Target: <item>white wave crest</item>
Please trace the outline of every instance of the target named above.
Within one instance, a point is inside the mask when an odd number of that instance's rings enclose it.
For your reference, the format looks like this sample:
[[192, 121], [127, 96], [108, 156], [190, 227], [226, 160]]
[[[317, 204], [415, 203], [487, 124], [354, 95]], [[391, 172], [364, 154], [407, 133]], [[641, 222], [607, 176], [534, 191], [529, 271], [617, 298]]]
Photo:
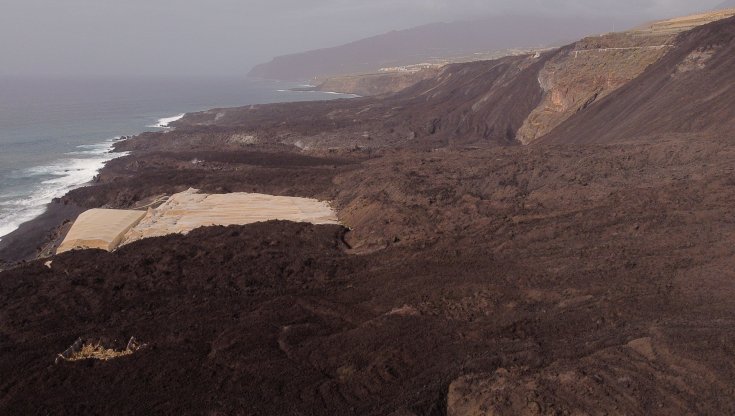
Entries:
[[78, 146], [79, 149], [90, 149], [66, 154], [71, 158], [61, 159], [51, 164], [24, 169], [12, 174], [16, 177], [32, 177], [37, 176], [45, 179], [38, 182], [26, 192], [7, 193], [0, 196], [0, 238], [14, 231], [22, 224], [35, 218], [44, 213], [46, 205], [54, 199], [62, 196], [72, 190], [82, 186], [92, 180], [105, 163], [113, 159], [127, 155], [127, 152], [111, 153], [113, 145], [120, 138], [116, 138], [98, 144]]
[[170, 128], [170, 124], [183, 118], [186, 114], [187, 113], [182, 113], [180, 114], [175, 116], [163, 118], [159, 119], [156, 124], [148, 126], [148, 127], [159, 128]]

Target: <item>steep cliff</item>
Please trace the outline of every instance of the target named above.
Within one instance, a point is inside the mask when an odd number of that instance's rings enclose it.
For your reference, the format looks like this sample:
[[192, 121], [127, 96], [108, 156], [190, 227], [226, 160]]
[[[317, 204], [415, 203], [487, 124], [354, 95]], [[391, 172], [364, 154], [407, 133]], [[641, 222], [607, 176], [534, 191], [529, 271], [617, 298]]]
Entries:
[[[309, 149], [329, 147], [382, 147], [400, 145], [440, 147], [450, 145], [497, 145], [528, 144], [548, 135], [548, 141], [618, 139], [642, 133], [707, 131], [706, 122], [715, 120], [702, 116], [693, 121], [690, 115], [704, 113], [706, 106], [718, 106], [707, 110], [715, 117], [729, 116], [728, 87], [730, 45], [726, 34], [715, 34], [732, 25], [732, 20], [721, 20], [735, 14], [735, 9], [691, 16], [656, 22], [630, 31], [586, 38], [563, 48], [541, 53], [445, 66], [437, 74], [391, 96], [319, 103], [270, 105], [211, 111], [187, 115], [177, 126], [208, 130], [207, 134], [225, 129], [247, 130], [248, 143], [280, 143]], [[680, 96], [661, 98], [669, 88], [679, 91]], [[700, 104], [676, 101], [701, 95]], [[665, 116], [656, 112], [662, 106], [670, 107]], [[720, 40], [699, 39], [707, 33]], [[701, 28], [683, 35], [679, 34], [695, 27]], [[722, 21], [713, 25], [701, 26], [711, 21]], [[665, 79], [653, 79], [666, 73]]]
[[541, 140], [546, 143], [600, 143], [680, 133], [693, 133], [707, 135], [729, 133], [735, 129], [735, 74], [732, 69], [735, 65], [735, 17], [698, 28], [683, 34], [676, 41], [677, 46], [637, 78], [595, 104], [576, 114]]
[[[434, 76], [388, 97], [376, 97], [297, 104], [279, 104], [228, 109], [219, 109], [189, 114], [175, 125], [191, 133], [193, 142], [185, 142], [179, 134], [178, 143], [183, 146], [193, 146], [204, 140], [220, 140], [230, 144], [225, 132], [235, 129], [255, 138], [248, 143], [276, 143], [294, 145], [308, 149], [331, 147], [385, 147], [399, 144], [415, 146], [438, 146], [463, 144], [477, 144], [508, 145], [516, 143], [515, 135], [530, 112], [540, 104], [543, 92], [537, 81], [538, 73], [552, 53], [545, 53], [538, 56], [515, 56], [489, 61], [447, 65]], [[128, 149], [137, 144], [134, 140], [121, 145]], [[146, 146], [157, 145], [147, 142]]]
[[545, 92], [542, 104], [532, 112], [518, 133], [518, 141], [527, 144], [547, 134], [570, 117], [595, 103], [639, 76], [651, 65], [657, 62], [665, 55], [676, 48], [677, 42], [676, 35], [699, 26], [735, 15], [735, 9], [717, 12], [693, 15], [655, 22], [627, 32], [609, 34], [587, 38], [560, 50], [541, 71], [538, 80]]
[[546, 134], [575, 113], [585, 108], [636, 77], [648, 66], [662, 57], [671, 46], [664, 39], [652, 42], [647, 39], [636, 39], [630, 34], [612, 34], [599, 37], [585, 39], [559, 51], [539, 73], [538, 81], [544, 91], [544, 101], [529, 116], [519, 131], [517, 137], [520, 142], [527, 144]]

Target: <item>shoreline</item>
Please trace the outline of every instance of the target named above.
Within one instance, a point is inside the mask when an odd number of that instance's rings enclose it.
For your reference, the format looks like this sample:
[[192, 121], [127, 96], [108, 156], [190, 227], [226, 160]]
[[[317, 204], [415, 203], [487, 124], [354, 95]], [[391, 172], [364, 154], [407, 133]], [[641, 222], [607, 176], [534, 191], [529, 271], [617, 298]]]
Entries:
[[[57, 198], [61, 198], [72, 190], [90, 183], [108, 161], [125, 155], [114, 151], [116, 143], [121, 141], [127, 136], [116, 136], [101, 141], [80, 145], [53, 156], [53, 159], [12, 171], [9, 176], [8, 189], [11, 193], [16, 192], [13, 196], [3, 200], [3, 204], [7, 204], [7, 210], [1, 213], [0, 220], [4, 223], [0, 235], [0, 241], [23, 224], [36, 218], [44, 213], [47, 205]], [[19, 193], [21, 186], [24, 191]]]
[[[145, 126], [156, 130], [148, 130], [132, 135], [121, 135], [111, 140], [109, 149], [104, 154], [116, 155], [106, 160], [90, 180], [74, 186], [66, 191], [63, 195], [56, 197], [43, 206], [43, 212], [37, 216], [20, 224], [16, 229], [0, 238], [0, 271], [10, 269], [26, 262], [47, 258], [55, 255], [54, 250], [63, 239], [68, 229], [64, 230], [63, 226], [74, 221], [77, 216], [89, 208], [76, 205], [68, 199], [70, 194], [81, 189], [93, 188], [99, 184], [98, 178], [110, 167], [110, 163], [116, 160], [136, 153], [135, 149], [120, 150], [126, 143], [148, 135], [157, 135], [163, 133], [170, 133], [176, 130], [175, 124], [193, 112], [160, 118], [155, 125]], [[298, 103], [300, 101], [276, 103], [278, 104]], [[342, 93], [333, 93], [337, 95], [351, 95]]]
[[[88, 144], [83, 146], [109, 145], [104, 152], [99, 156], [123, 153], [112, 158], [106, 158], [100, 167], [91, 175], [87, 181], [66, 185], [64, 194], [53, 192], [52, 198], [62, 198], [72, 191], [90, 185], [96, 176], [106, 167], [110, 160], [124, 156], [124, 151], [118, 150], [121, 144], [125, 141], [139, 136], [143, 134], [147, 134], [163, 132], [170, 132], [176, 128], [172, 125], [179, 121], [189, 114], [211, 110], [210, 106], [195, 111], [183, 112], [173, 115], [158, 118], [156, 122], [141, 127], [142, 131], [129, 135], [123, 135], [102, 141]], [[0, 243], [8, 236], [15, 233], [19, 228], [25, 224], [33, 221], [43, 215], [51, 202], [51, 200], [46, 200], [47, 202], [33, 206], [40, 213], [17, 225], [15, 229], [7, 234], [0, 237]], [[344, 93], [313, 91], [320, 94], [326, 94], [342, 96], [345, 98], [359, 98], [360, 96], [353, 94]], [[302, 100], [296, 99], [293, 101], [284, 101], [283, 103], [299, 102]], [[323, 101], [315, 97], [315, 102]], [[284, 91], [294, 92], [298, 92], [290, 89]], [[72, 154], [73, 150], [72, 148], [68, 154]], [[33, 194], [28, 194], [28, 196], [33, 196]], [[7, 246], [7, 243], [1, 246]]]
[[[92, 177], [87, 181], [67, 186], [65, 194], [51, 198], [52, 200], [43, 205], [38, 206], [41, 213], [21, 223], [12, 231], [0, 237], [0, 265], [17, 263], [34, 259], [36, 253], [35, 249], [46, 243], [49, 236], [67, 220], [73, 221], [77, 215], [83, 212], [83, 208], [61, 208], [60, 206], [67, 207], [68, 203], [65, 199], [69, 193], [77, 189], [95, 185], [95, 181], [98, 176], [108, 165], [113, 160], [127, 156], [131, 152], [117, 150], [118, 145], [148, 131], [132, 135], [122, 135], [93, 144], [84, 146], [91, 146], [108, 145], [104, 152], [99, 153], [100, 157], [105, 156], [101, 166], [95, 170]], [[188, 113], [182, 113], [174, 116], [159, 118], [154, 125], [145, 126], [145, 128], [156, 128], [156, 132], [173, 130], [170, 124], [182, 119]], [[74, 218], [69, 218], [72, 213]], [[94, 161], [91, 157], [88, 161]]]
[[38, 256], [43, 255], [43, 251], [47, 251], [60, 242], [64, 235], [56, 235], [65, 224], [76, 219], [85, 209], [72, 203], [64, 203], [59, 198], [46, 205], [44, 213], [33, 219], [23, 223], [14, 231], [4, 236], [0, 243], [0, 270], [10, 268], [20, 263], [36, 260], [47, 256]]
[[130, 155], [132, 151], [117, 150], [118, 145], [139, 135], [123, 135], [111, 140], [109, 150], [103, 154], [116, 155], [104, 161], [90, 180], [73, 186], [62, 195], [54, 198], [42, 207], [43, 211], [35, 217], [27, 221], [20, 223], [16, 229], [0, 237], [0, 271], [10, 268], [22, 263], [51, 257], [55, 255], [55, 248], [63, 239], [68, 229], [64, 230], [64, 226], [73, 223], [78, 215], [88, 209], [70, 202], [68, 198], [70, 193], [82, 188], [95, 186], [101, 173], [115, 160]]
[[348, 92], [330, 91], [324, 91], [319, 89], [319, 86], [311, 86], [309, 87], [301, 87], [293, 88], [285, 90], [278, 90], [283, 92], [288, 91], [288, 92], [309, 93], [315, 93], [335, 95], [342, 95], [346, 97], [343, 97], [349, 99], [352, 98], [361, 98], [364, 96]]

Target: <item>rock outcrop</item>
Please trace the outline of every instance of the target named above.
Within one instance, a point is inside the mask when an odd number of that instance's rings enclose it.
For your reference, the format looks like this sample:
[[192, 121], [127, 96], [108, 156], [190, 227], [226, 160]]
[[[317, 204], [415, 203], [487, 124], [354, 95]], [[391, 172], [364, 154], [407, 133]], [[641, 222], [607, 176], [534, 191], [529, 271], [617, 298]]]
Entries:
[[[518, 140], [525, 145], [549, 133], [555, 128], [572, 116], [586, 109], [619, 88], [631, 82], [678, 45], [676, 38], [678, 34], [702, 25], [727, 18], [735, 15], [735, 9], [695, 15], [655, 22], [627, 32], [609, 34], [587, 38], [560, 50], [539, 73], [539, 82], [545, 93], [543, 103], [531, 113], [517, 135]], [[690, 64], [699, 64], [703, 57], [698, 55], [698, 61]]]
[[708, 135], [727, 133], [735, 129], [735, 107], [732, 100], [735, 95], [735, 82], [732, 69], [735, 65], [735, 18], [729, 18], [684, 33], [675, 40], [676, 46], [638, 77], [603, 99], [574, 115], [541, 140], [546, 143], [600, 143], [675, 134], [687, 134], [692, 133]]

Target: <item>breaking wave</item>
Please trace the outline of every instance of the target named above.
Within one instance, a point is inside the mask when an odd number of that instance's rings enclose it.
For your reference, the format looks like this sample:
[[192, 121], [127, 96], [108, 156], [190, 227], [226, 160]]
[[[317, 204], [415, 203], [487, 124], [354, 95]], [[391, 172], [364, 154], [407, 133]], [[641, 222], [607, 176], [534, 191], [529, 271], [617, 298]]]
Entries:
[[183, 113], [178, 115], [159, 119], [155, 124], [149, 126], [147, 127], [158, 128], [169, 128], [171, 123], [172, 123], [181, 119], [185, 116], [185, 113]]
[[37, 217], [45, 211], [46, 205], [56, 198], [63, 196], [68, 192], [90, 182], [107, 161], [126, 155], [124, 152], [111, 152], [114, 144], [120, 137], [95, 144], [77, 146], [75, 150], [64, 154], [64, 157], [50, 164], [23, 169], [12, 172], [7, 179], [13, 184], [4, 188], [0, 198], [0, 238], [16, 230], [20, 225]]

